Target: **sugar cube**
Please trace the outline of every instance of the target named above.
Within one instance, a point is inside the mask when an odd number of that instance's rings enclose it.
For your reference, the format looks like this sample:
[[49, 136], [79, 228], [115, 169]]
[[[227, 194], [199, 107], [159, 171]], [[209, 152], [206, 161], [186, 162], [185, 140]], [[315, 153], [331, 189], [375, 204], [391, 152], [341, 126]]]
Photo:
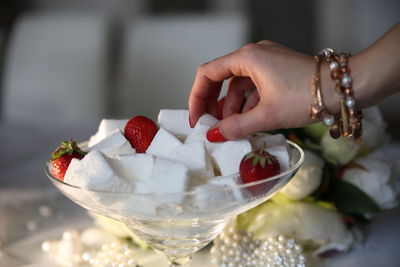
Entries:
[[189, 110], [177, 110], [165, 109], [161, 109], [158, 115], [158, 124], [165, 129], [176, 136], [180, 139], [184, 139], [192, 132], [192, 128], [190, 127], [189, 120]]
[[119, 129], [123, 134], [125, 126], [128, 121], [128, 120], [125, 119], [123, 120], [103, 119], [100, 124], [98, 130], [95, 135], [91, 136], [89, 142], [89, 147], [94, 145], [102, 140], [111, 134], [116, 130]]
[[124, 136], [119, 129], [116, 129], [116, 130], [106, 137], [95, 144], [89, 147], [90, 150], [96, 150], [100, 151], [106, 155], [108, 156], [112, 156], [120, 154], [133, 154], [136, 152], [129, 142]]
[[182, 145], [182, 142], [176, 137], [172, 134], [163, 128], [161, 126], [157, 133], [154, 137], [151, 143], [146, 152], [146, 153], [154, 155], [154, 156], [167, 158], [172, 150], [181, 145]]
[[227, 141], [220, 144], [211, 154], [211, 156], [216, 164], [220, 171], [222, 176], [232, 175], [239, 172], [240, 163], [243, 157], [252, 150], [251, 143], [246, 139], [235, 141]]

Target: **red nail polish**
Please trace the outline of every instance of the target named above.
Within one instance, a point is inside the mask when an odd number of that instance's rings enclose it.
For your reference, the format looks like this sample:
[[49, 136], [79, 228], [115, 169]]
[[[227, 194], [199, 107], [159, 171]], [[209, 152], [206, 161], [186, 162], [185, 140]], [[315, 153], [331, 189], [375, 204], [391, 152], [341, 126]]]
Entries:
[[213, 142], [223, 142], [228, 140], [222, 135], [220, 128], [215, 128], [210, 130], [209, 130], [206, 135], [208, 141]]

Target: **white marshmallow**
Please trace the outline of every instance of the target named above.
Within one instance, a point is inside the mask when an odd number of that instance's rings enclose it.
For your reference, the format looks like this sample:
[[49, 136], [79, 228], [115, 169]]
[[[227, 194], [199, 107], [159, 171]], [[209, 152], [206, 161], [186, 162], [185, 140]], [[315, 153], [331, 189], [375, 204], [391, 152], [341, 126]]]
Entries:
[[141, 217], [143, 218], [148, 216], [153, 217], [156, 213], [156, 209], [158, 205], [157, 201], [145, 195], [135, 194], [126, 199], [118, 203], [116, 203], [112, 206], [117, 210], [118, 210], [119, 214], [127, 218], [133, 218], [137, 219]]
[[220, 144], [211, 154], [211, 156], [216, 164], [220, 171], [222, 176], [226, 176], [234, 174], [239, 172], [239, 166], [241, 161], [244, 156], [252, 150], [251, 143], [246, 139], [235, 141], [227, 141]]
[[170, 152], [168, 159], [181, 163], [187, 167], [188, 167], [194, 177], [201, 178], [210, 177], [214, 176], [212, 164], [207, 154], [203, 142], [195, 142], [193, 143], [185, 144], [177, 147]]
[[128, 155], [120, 155], [111, 159], [111, 163], [113, 168], [118, 175], [119, 176], [124, 178], [133, 183], [138, 184], [148, 182], [151, 176], [152, 171], [154, 163], [154, 158], [151, 154], [139, 153], [138, 154]]
[[120, 154], [133, 154], [136, 152], [129, 142], [124, 136], [119, 129], [116, 129], [115, 131], [97, 143], [92, 146], [89, 146], [90, 151], [95, 150], [101, 151], [103, 153], [108, 156], [112, 156]]
[[190, 204], [197, 209], [208, 212], [216, 208], [221, 209], [225, 205], [229, 205], [235, 201], [235, 197], [230, 190], [223, 190], [223, 186], [219, 185], [211, 184], [204, 184], [194, 188], [195, 194], [191, 198], [192, 203]]
[[[187, 191], [189, 183], [189, 171], [187, 167], [180, 163], [174, 162], [173, 161], [161, 158], [156, 158], [153, 167], [151, 176], [144, 193], [158, 194], [181, 193]], [[183, 196], [174, 196], [174, 202], [181, 202]]]
[[221, 176], [209, 179], [207, 184], [200, 185], [194, 188], [195, 194], [193, 195], [192, 200], [193, 201], [192, 205], [200, 210], [204, 210], [208, 211], [217, 208], [222, 208], [229, 206], [229, 209], [236, 205], [239, 207], [246, 197], [243, 195], [249, 192], [245, 189], [236, 188], [242, 184], [241, 179], [239, 174], [235, 174], [227, 177], [225, 176], [223, 177]]
[[185, 139], [192, 131], [189, 122], [189, 110], [177, 110], [165, 109], [161, 109], [158, 115], [158, 124], [176, 136], [181, 139]]
[[276, 157], [280, 164], [281, 172], [288, 170], [290, 166], [290, 157], [289, 150], [285, 136], [281, 134], [270, 135], [268, 134], [262, 134], [254, 137], [254, 150], [261, 149], [264, 145], [266, 151]]
[[205, 144], [207, 152], [210, 154], [221, 144], [219, 143], [213, 143], [208, 141], [206, 137], [206, 134], [210, 127], [217, 123], [218, 121], [216, 118], [209, 114], [203, 114], [199, 119], [190, 135], [186, 137], [185, 143], [202, 142]]
[[94, 145], [102, 140], [111, 134], [116, 130], [119, 129], [123, 134], [125, 126], [128, 121], [127, 119], [123, 120], [103, 119], [100, 124], [98, 130], [95, 135], [91, 136], [89, 142], [88, 146], [90, 147]]
[[237, 186], [242, 184], [242, 182], [241, 178], [239, 174], [233, 174], [235, 175], [225, 176], [219, 176], [208, 180], [209, 185], [210, 184], [223, 186], [225, 188], [231, 188], [231, 190], [229, 190], [233, 195], [236, 201], [242, 201], [244, 198], [241, 189], [237, 188]]
[[132, 191], [133, 187], [129, 182], [119, 177], [115, 174], [106, 157], [100, 152], [95, 150], [88, 153], [82, 160], [74, 159], [71, 162], [67, 170], [64, 178], [64, 182], [73, 185], [90, 190], [94, 190], [110, 192], [114, 192], [127, 193]]
[[146, 153], [151, 154], [158, 157], [168, 158], [169, 155], [172, 150], [181, 145], [182, 145], [182, 142], [173, 135], [163, 128], [161, 126], [157, 133], [154, 137], [150, 145], [147, 149]]

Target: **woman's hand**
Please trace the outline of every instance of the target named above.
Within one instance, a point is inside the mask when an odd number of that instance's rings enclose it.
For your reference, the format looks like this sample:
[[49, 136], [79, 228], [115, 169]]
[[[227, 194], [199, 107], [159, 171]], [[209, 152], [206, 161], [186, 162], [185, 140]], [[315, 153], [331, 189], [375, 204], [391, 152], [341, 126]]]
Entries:
[[190, 121], [192, 128], [196, 123], [199, 117], [205, 113], [216, 115], [216, 107], [222, 84], [225, 79], [230, 79], [228, 89], [223, 108], [223, 119], [213, 128], [219, 128], [225, 138], [230, 140], [239, 139], [255, 132], [283, 128], [299, 127], [311, 123], [308, 114], [308, 106], [313, 101], [309, 88], [314, 69], [313, 57], [302, 54], [270, 41], [262, 41], [256, 44], [249, 44], [234, 52], [199, 66], [189, 99]]
[[[308, 108], [313, 100], [309, 89], [314, 70], [314, 61], [312, 57], [302, 54], [270, 41], [262, 41], [256, 44], [249, 44], [234, 52], [199, 66], [189, 99], [190, 123], [193, 128], [201, 115], [205, 113], [216, 115], [216, 107], [222, 84], [225, 79], [230, 79], [228, 89], [223, 108], [223, 119], [212, 128], [212, 134], [216, 136], [215, 140], [227, 139], [231, 140], [243, 138], [249, 134], [259, 131], [265, 131], [283, 128], [291, 128], [304, 126], [312, 122], [308, 114]], [[374, 105], [384, 98], [390, 95], [400, 91], [400, 54], [397, 50], [400, 46], [400, 24], [397, 24], [369, 48], [354, 56], [349, 59], [349, 66], [353, 83], [354, 96], [359, 109]], [[339, 109], [339, 95], [335, 91], [335, 87], [330, 75], [329, 68], [326, 63], [321, 66], [321, 79], [323, 99], [328, 110], [332, 113], [337, 113]]]

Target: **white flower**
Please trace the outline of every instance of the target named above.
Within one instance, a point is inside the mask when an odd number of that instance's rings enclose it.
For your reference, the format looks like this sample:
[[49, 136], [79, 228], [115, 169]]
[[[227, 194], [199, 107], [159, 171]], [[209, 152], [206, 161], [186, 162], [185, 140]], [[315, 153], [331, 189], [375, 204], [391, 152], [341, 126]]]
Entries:
[[372, 150], [384, 145], [388, 142], [390, 138], [386, 132], [386, 124], [380, 111], [378, 107], [374, 106], [363, 111], [363, 133], [362, 138], [363, 142], [361, 147], [367, 151]]
[[400, 147], [395, 155], [386, 154], [382, 151], [377, 153], [371, 154], [366, 157], [360, 158], [356, 160], [356, 163], [364, 167], [366, 169], [356, 168], [347, 169], [343, 174], [343, 180], [355, 185], [369, 196], [383, 209], [387, 209], [392, 208], [398, 205], [398, 201], [397, 198], [399, 194], [399, 173], [395, 172], [396, 165], [392, 166], [391, 161], [396, 160], [398, 161], [400, 154]]
[[[292, 237], [300, 241], [307, 243], [311, 242], [314, 245], [318, 247], [316, 254], [322, 253], [328, 250], [335, 250], [339, 252], [345, 252], [350, 248], [354, 240], [352, 232], [348, 230], [340, 215], [335, 211], [323, 208], [315, 204], [304, 202], [293, 202], [279, 205], [271, 201], [269, 201], [250, 212], [240, 216], [237, 223], [238, 227], [243, 227], [248, 231], [253, 233], [255, 237], [265, 241], [270, 237], [274, 237], [281, 235]], [[239, 221], [243, 218], [243, 222]]]
[[291, 200], [299, 200], [304, 198], [308, 196], [317, 189], [321, 182], [322, 176], [322, 171], [324, 163], [322, 159], [312, 152], [308, 150], [304, 150], [305, 156], [304, 162], [296, 174], [289, 183], [285, 186], [281, 192]]
[[348, 163], [354, 159], [360, 149], [360, 145], [354, 142], [350, 141], [346, 138], [342, 137], [338, 139], [334, 139], [329, 135], [329, 131], [327, 131], [322, 138], [321, 144], [323, 151], [324, 157], [329, 161], [334, 163], [343, 165]]

